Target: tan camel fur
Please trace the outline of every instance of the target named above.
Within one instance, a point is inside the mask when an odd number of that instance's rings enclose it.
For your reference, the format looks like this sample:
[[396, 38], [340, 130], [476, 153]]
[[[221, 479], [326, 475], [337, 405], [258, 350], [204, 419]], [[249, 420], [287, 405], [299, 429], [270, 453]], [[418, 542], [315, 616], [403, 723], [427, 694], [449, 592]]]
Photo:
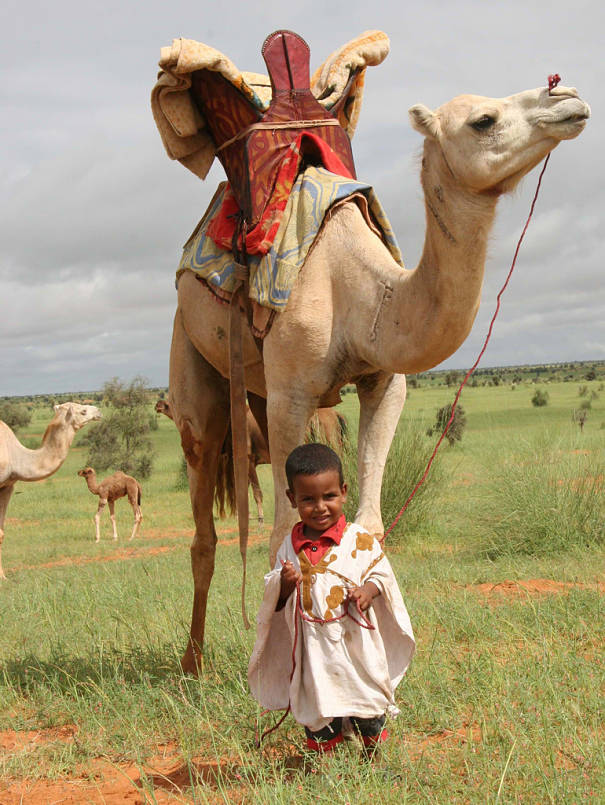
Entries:
[[55, 414], [45, 431], [40, 449], [31, 450], [23, 446], [12, 431], [4, 422], [0, 421], [0, 580], [6, 578], [1, 561], [1, 549], [4, 537], [4, 524], [9, 501], [16, 481], [37, 481], [45, 479], [58, 470], [64, 461], [77, 431], [89, 422], [101, 419], [101, 414], [97, 406], [68, 402], [54, 406]]
[[131, 541], [137, 534], [143, 517], [140, 505], [142, 492], [140, 483], [134, 478], [119, 471], [97, 483], [95, 470], [89, 466], [79, 471], [78, 475], [85, 478], [90, 492], [99, 496], [99, 505], [94, 519], [96, 530], [96, 542], [100, 542], [100, 520], [102, 511], [108, 503], [113, 530], [113, 540], [117, 542], [118, 536], [114, 511], [115, 501], [126, 496], [133, 509], [134, 517], [134, 524], [130, 539]]
[[[258, 521], [260, 525], [264, 524], [263, 495], [256, 470], [258, 465], [271, 463], [267, 442], [249, 407], [246, 412], [248, 468], [248, 483], [252, 490], [257, 509]], [[316, 411], [309, 422], [307, 437], [312, 440], [323, 439], [339, 453], [343, 450], [347, 427], [345, 418], [331, 408], [321, 408]], [[217, 494], [216, 499], [221, 516], [225, 516], [225, 497], [229, 498], [229, 503], [234, 510], [234, 499], [233, 480], [229, 484], [226, 479], [221, 478], [223, 494]], [[230, 438], [229, 433], [221, 450], [222, 460], [219, 464], [219, 473], [223, 470], [232, 475], [233, 471], [231, 445], [226, 443]], [[155, 411], [173, 419], [169, 403], [165, 400], [157, 400], [155, 407]]]
[[[304, 438], [308, 420], [317, 407], [335, 405], [343, 384], [356, 383], [360, 406], [358, 445], [359, 507], [355, 519], [373, 534], [384, 534], [380, 508], [380, 490], [386, 458], [405, 399], [405, 373], [421, 372], [437, 365], [457, 350], [469, 333], [479, 306], [488, 238], [500, 195], [509, 191], [561, 141], [579, 136], [591, 111], [574, 89], [559, 86], [550, 92], [544, 87], [497, 99], [464, 94], [433, 111], [420, 104], [410, 108], [411, 125], [425, 137], [421, 174], [426, 210], [426, 234], [420, 262], [414, 270], [402, 269], [367, 225], [356, 203], [343, 203], [327, 219], [308, 256], [284, 312], [278, 315], [264, 341], [262, 358], [246, 326], [244, 360], [250, 404], [270, 446], [275, 498], [275, 520], [271, 540], [271, 558], [293, 523], [293, 512], [286, 497], [285, 458]], [[191, 549], [194, 594], [190, 641], [182, 663], [184, 671], [196, 672], [202, 647], [207, 597], [213, 573], [216, 539], [212, 513], [213, 492], [220, 452], [229, 422], [228, 306], [220, 305], [192, 272], [180, 275], [170, 361], [170, 405], [189, 467], [189, 484], [196, 530]]]

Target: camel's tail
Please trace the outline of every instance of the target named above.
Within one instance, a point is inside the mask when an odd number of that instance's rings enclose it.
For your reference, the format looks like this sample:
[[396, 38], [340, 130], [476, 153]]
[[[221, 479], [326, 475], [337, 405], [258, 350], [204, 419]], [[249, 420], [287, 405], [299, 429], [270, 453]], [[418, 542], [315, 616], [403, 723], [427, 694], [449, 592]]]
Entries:
[[138, 488], [137, 503], [140, 507], [141, 504], [142, 496], [142, 490], [139, 484]]
[[218, 511], [219, 517], [224, 518], [227, 516], [227, 509], [232, 516], [236, 512], [235, 489], [235, 484], [231, 427], [229, 427], [219, 458], [217, 470], [217, 475], [215, 491], [215, 503]]

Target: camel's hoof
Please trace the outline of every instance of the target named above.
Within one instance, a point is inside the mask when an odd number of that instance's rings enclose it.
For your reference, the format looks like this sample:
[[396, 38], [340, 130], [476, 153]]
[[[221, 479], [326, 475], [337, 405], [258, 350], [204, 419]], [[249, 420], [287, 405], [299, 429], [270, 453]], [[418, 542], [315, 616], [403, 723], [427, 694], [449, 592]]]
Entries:
[[181, 667], [184, 674], [188, 674], [197, 677], [202, 669], [202, 659], [201, 654], [195, 655], [189, 647], [181, 660]]

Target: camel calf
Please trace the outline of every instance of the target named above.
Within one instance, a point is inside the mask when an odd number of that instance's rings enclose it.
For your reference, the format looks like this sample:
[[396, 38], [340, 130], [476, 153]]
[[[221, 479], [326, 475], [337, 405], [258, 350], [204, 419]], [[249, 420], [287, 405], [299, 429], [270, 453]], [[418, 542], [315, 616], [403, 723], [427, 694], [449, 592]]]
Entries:
[[131, 476], [119, 471], [97, 483], [95, 469], [88, 467], [79, 471], [78, 475], [85, 478], [90, 492], [99, 496], [99, 505], [94, 519], [96, 528], [96, 542], [100, 542], [100, 519], [103, 508], [108, 504], [113, 528], [113, 540], [117, 542], [118, 536], [114, 511], [115, 501], [120, 498], [127, 496], [130, 504], [132, 506], [135, 520], [130, 539], [131, 541], [137, 534], [143, 517], [140, 505], [142, 492], [140, 484]]

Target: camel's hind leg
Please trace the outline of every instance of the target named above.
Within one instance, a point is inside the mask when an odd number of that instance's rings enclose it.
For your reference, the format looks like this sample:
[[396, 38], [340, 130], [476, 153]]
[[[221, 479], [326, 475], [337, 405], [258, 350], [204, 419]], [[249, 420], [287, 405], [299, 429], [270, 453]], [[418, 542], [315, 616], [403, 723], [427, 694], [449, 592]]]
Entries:
[[9, 501], [15, 486], [11, 485], [1, 488], [0, 489], [0, 580], [6, 580], [6, 576], [2, 567], [1, 552], [4, 535], [4, 524]]
[[213, 516], [213, 500], [220, 450], [227, 432], [229, 417], [229, 384], [197, 351], [185, 332], [181, 319], [181, 313], [177, 309], [174, 324], [170, 361], [170, 403], [175, 423], [180, 433], [182, 448], [186, 457], [191, 500], [196, 529], [191, 549], [191, 558], [194, 583], [194, 595], [190, 639], [181, 663], [184, 672], [198, 673], [200, 665], [208, 593], [214, 569], [216, 538]]
[[140, 500], [140, 493], [138, 485], [136, 488], [128, 490], [128, 499], [133, 510], [134, 516], [134, 523], [132, 532], [129, 541], [137, 536], [143, 517], [141, 507], [139, 502]]
[[248, 480], [253, 492], [254, 499], [257, 507], [259, 525], [264, 525], [263, 499], [263, 495], [254, 463], [249, 458], [248, 471]]

